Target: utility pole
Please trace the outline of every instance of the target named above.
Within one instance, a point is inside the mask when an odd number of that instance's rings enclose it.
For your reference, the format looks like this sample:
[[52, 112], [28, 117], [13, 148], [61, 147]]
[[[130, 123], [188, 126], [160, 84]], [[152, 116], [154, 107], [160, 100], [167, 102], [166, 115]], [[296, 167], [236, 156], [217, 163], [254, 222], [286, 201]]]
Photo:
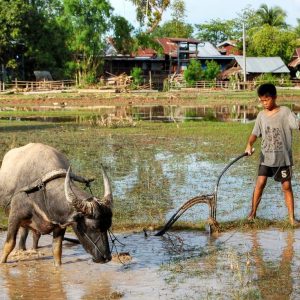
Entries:
[[245, 84], [247, 80], [246, 69], [246, 40], [245, 35], [246, 37], [245, 32], [245, 24], [243, 21], [243, 61], [244, 65], [243, 72], [244, 82]]
[[146, 19], [148, 16], [148, 12], [149, 0], [147, 0], [146, 6], [146, 10], [145, 15], [146, 13]]

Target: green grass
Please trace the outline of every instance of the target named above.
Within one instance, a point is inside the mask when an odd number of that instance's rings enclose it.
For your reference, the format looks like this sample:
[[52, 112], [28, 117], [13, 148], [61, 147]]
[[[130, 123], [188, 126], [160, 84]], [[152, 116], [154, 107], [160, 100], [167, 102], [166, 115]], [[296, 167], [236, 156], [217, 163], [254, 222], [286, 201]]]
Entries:
[[[0, 123], [0, 161], [4, 154], [10, 149], [24, 145], [30, 142], [39, 142], [48, 144], [60, 150], [68, 156], [75, 171], [87, 177], [96, 177], [97, 181], [93, 186], [93, 191], [97, 196], [102, 194], [102, 183], [99, 162], [103, 162], [110, 167], [109, 171], [113, 182], [122, 182], [128, 174], [136, 174], [136, 179], [130, 189], [126, 186], [122, 187], [122, 197], [116, 197], [116, 209], [114, 213], [114, 230], [148, 229], [161, 227], [166, 222], [165, 213], [176, 208], [172, 206], [171, 197], [176, 191], [171, 190], [169, 179], [164, 173], [160, 163], [155, 156], [164, 153], [171, 154], [174, 167], [182, 159], [188, 155], [197, 155], [199, 160], [210, 161], [214, 163], [225, 163], [243, 152], [245, 148], [247, 138], [252, 130], [253, 124], [246, 124], [203, 121], [197, 122], [170, 123], [138, 122], [135, 127], [117, 128], [106, 128], [81, 124], [19, 121], [2, 121]], [[299, 133], [295, 131], [294, 144], [294, 161], [297, 166], [300, 162], [300, 144]], [[222, 225], [224, 231], [236, 228], [252, 228], [253, 225], [246, 224], [235, 222]], [[185, 170], [176, 170], [180, 186], [184, 182]], [[176, 228], [193, 228], [192, 224], [176, 224]], [[256, 146], [256, 151], [252, 159], [257, 161], [259, 152], [259, 141]], [[263, 228], [275, 225], [267, 222], [259, 225]], [[199, 229], [203, 229], [203, 224], [194, 224]]]

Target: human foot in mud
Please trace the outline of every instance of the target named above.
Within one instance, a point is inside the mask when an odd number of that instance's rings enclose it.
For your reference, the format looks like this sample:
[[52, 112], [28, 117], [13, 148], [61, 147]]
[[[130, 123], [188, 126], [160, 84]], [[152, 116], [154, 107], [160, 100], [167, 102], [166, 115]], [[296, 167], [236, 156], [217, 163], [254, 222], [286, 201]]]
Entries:
[[290, 220], [290, 222], [291, 226], [296, 227], [300, 227], [300, 221], [295, 219], [294, 219]]
[[255, 221], [256, 217], [256, 215], [255, 215], [251, 213], [250, 213], [247, 218], [248, 221], [253, 222]]

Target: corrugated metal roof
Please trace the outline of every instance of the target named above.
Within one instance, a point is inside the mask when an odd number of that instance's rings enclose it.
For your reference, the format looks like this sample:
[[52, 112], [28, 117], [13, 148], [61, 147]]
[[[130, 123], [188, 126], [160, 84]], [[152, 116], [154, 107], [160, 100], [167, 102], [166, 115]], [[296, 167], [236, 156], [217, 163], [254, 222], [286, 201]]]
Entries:
[[197, 39], [191, 38], [167, 38], [173, 42], [177, 43], [184, 42], [193, 43], [197, 44], [201, 43], [201, 41]]
[[144, 49], [138, 49], [137, 52], [132, 55], [132, 56], [141, 57], [147, 57], [152, 58], [156, 57], [157, 54], [155, 50], [148, 48]]
[[[247, 57], [246, 60], [246, 69], [247, 73], [290, 73], [289, 69], [287, 67], [280, 57]], [[244, 70], [244, 63], [243, 56], [235, 56], [235, 58], [240, 67]]]
[[173, 57], [177, 57], [177, 45], [168, 38], [158, 38], [157, 40], [163, 48], [164, 54], [171, 55]]
[[227, 46], [227, 45], [236, 46], [237, 41], [233, 40], [226, 40], [216, 45], [217, 48]]
[[217, 56], [221, 56], [220, 52], [209, 42], [202, 42], [202, 43], [198, 45], [198, 57], [208, 57]]

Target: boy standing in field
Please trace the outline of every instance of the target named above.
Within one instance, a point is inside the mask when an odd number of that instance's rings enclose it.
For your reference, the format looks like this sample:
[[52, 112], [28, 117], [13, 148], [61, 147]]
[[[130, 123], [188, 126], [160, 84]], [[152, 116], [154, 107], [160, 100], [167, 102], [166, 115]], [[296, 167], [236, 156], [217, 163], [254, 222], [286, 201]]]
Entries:
[[273, 84], [267, 83], [260, 86], [257, 91], [259, 99], [263, 106], [264, 110], [259, 112], [252, 132], [248, 140], [245, 152], [250, 156], [253, 152], [253, 145], [258, 137], [262, 137], [261, 144], [260, 162], [258, 171], [258, 175], [252, 198], [252, 208], [247, 220], [253, 220], [256, 216], [256, 212], [264, 189], [267, 182], [268, 177], [274, 177], [275, 181], [281, 182], [282, 190], [284, 194], [285, 201], [288, 211], [289, 223], [294, 226], [297, 222], [294, 216], [294, 200], [291, 182], [293, 160], [292, 157], [292, 129], [299, 129], [299, 122], [295, 114], [288, 108], [284, 106], [277, 106], [276, 101], [277, 95], [276, 88]]

